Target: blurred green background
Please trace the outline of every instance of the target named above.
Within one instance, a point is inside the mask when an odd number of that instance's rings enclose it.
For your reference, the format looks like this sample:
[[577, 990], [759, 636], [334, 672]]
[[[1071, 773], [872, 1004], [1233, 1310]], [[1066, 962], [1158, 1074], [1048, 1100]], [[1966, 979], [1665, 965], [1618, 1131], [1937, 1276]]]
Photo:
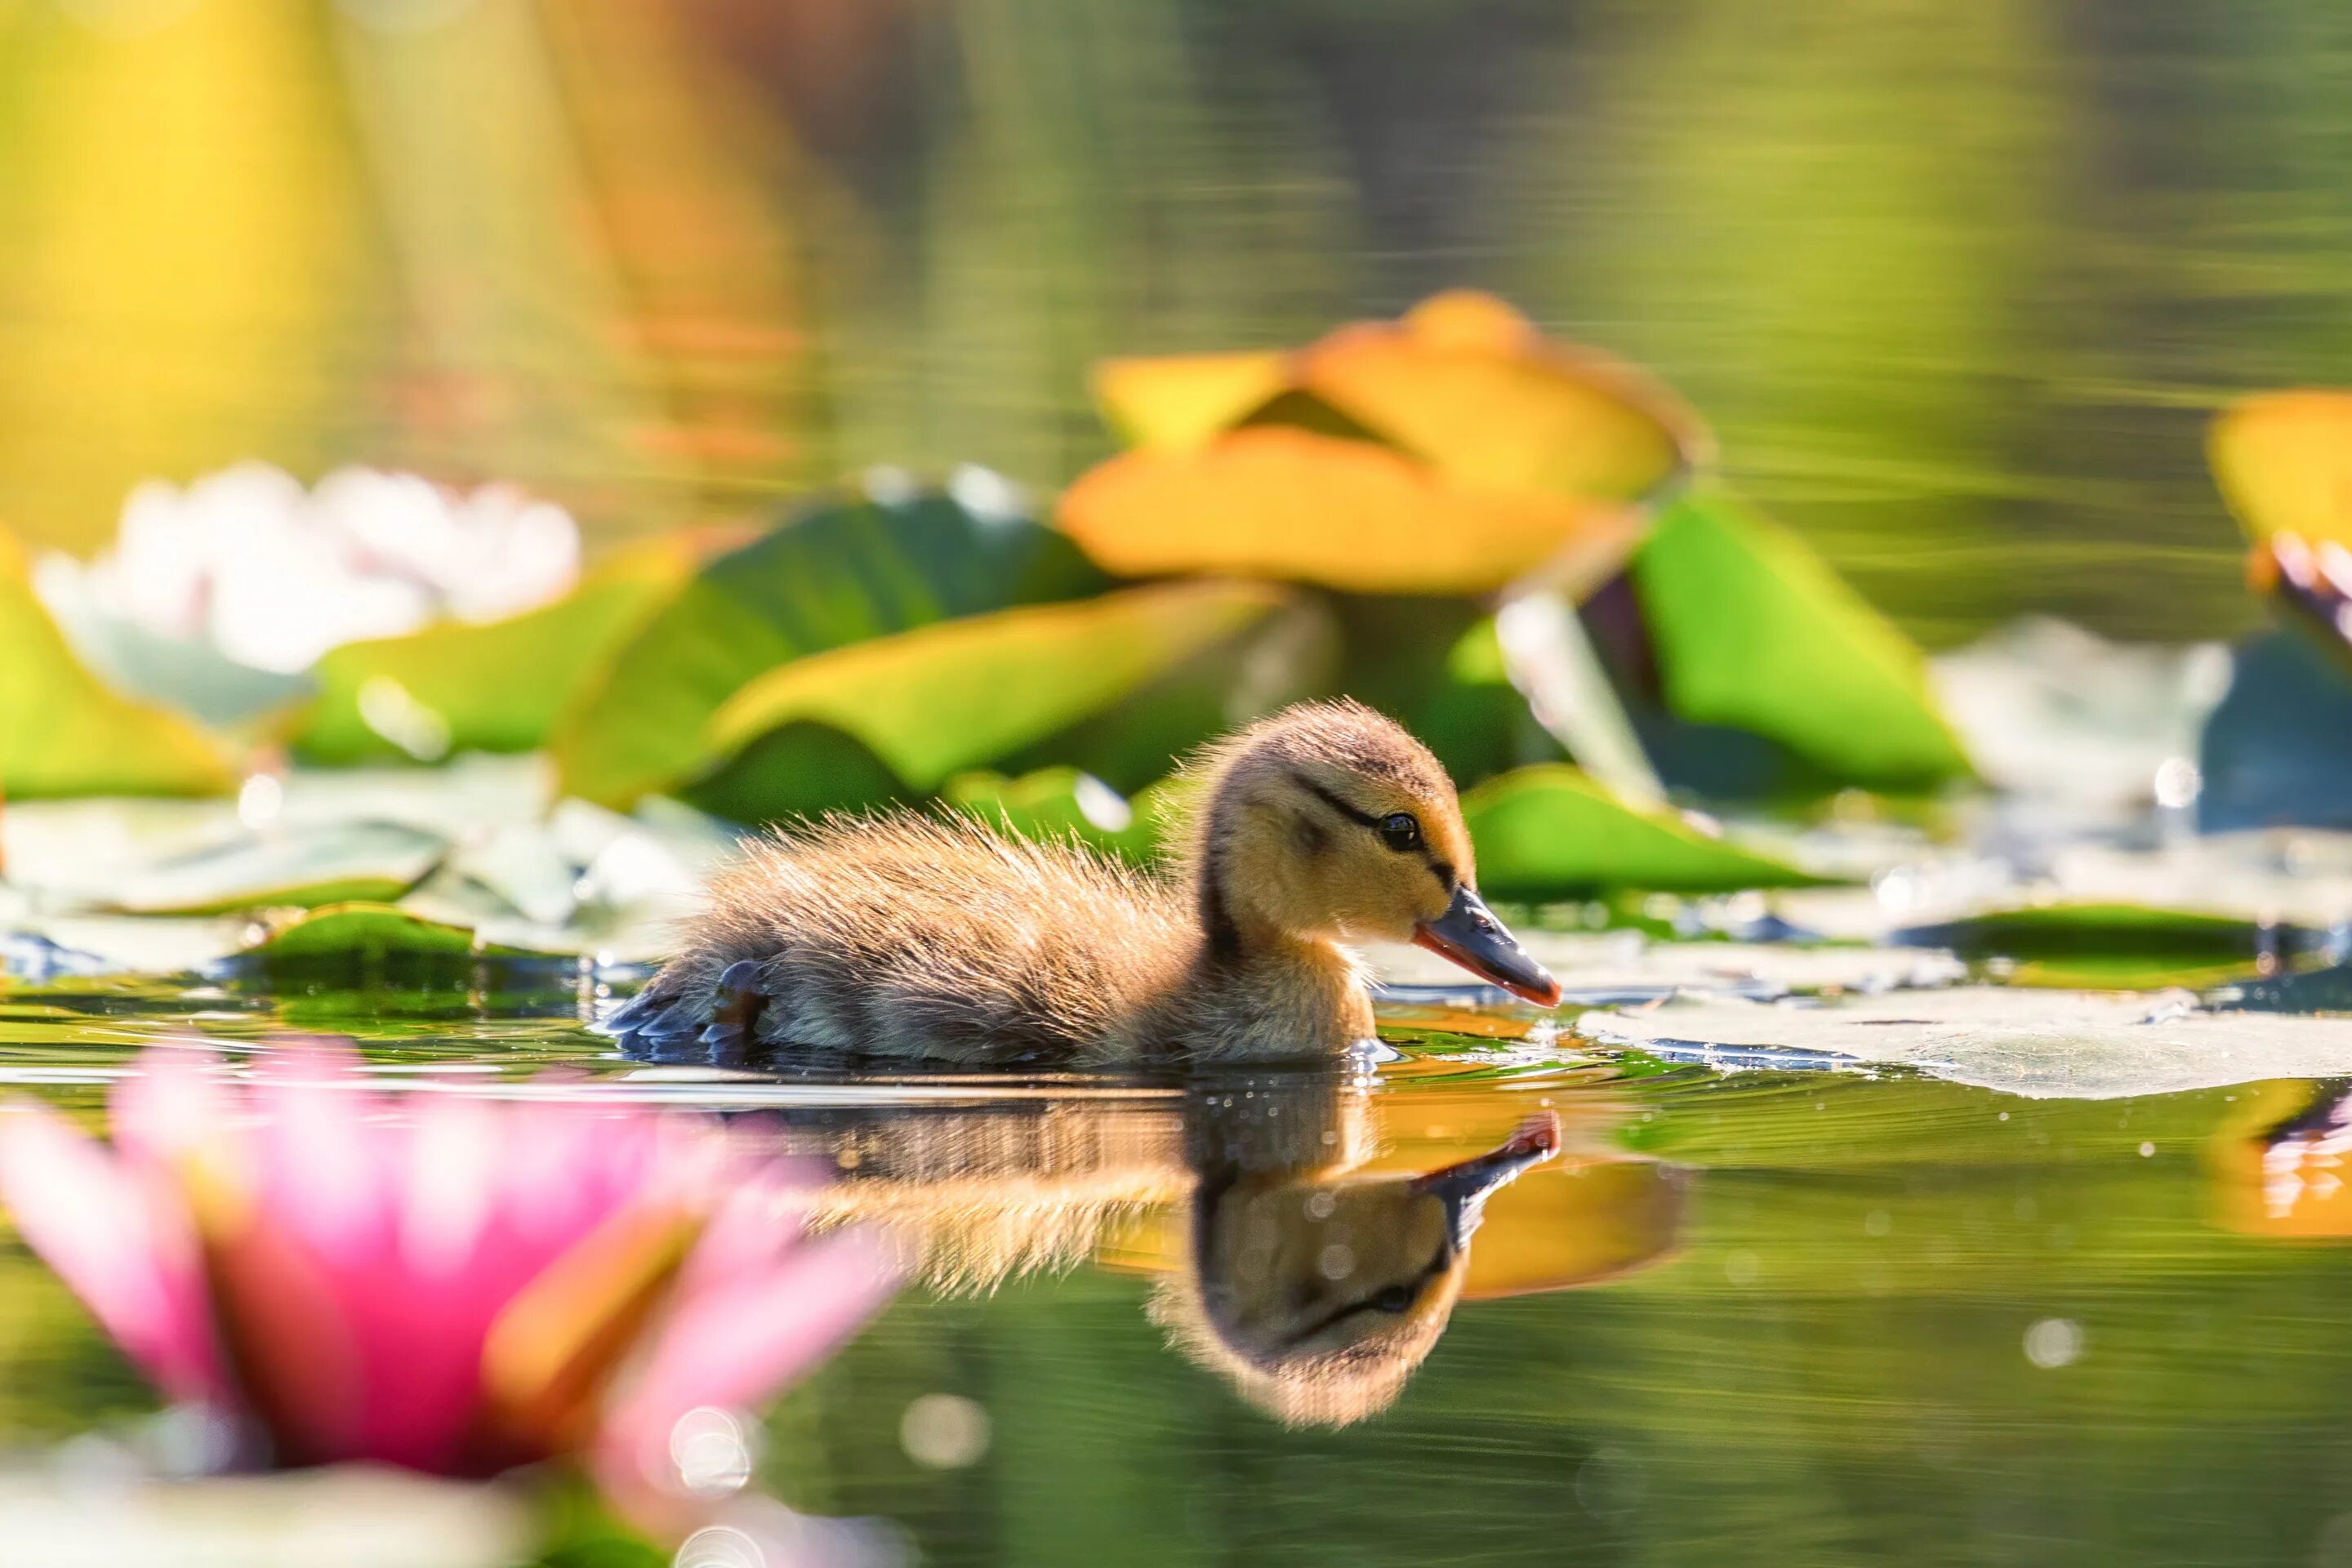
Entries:
[[352, 459], [520, 482], [570, 503], [601, 542], [693, 519], [763, 515], [772, 498], [868, 463], [983, 462], [1051, 488], [1109, 448], [1084, 388], [1100, 355], [1288, 343], [1457, 283], [1497, 289], [1549, 329], [1651, 364], [1713, 418], [1731, 478], [1932, 646], [2039, 608], [2129, 637], [2217, 636], [2251, 623], [2237, 538], [2204, 473], [2201, 423], [2222, 398], [2253, 387], [2352, 379], [2352, 8], [2326, 0], [0, 0], [0, 521], [33, 541], [95, 550], [131, 484], [261, 456], [310, 476]]

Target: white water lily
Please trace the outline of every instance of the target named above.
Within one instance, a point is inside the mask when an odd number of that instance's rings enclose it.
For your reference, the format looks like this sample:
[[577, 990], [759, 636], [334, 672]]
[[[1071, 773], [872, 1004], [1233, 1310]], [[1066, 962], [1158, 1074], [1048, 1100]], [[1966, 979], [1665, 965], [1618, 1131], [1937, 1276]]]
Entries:
[[37, 565], [35, 586], [84, 658], [127, 689], [180, 702], [211, 718], [231, 717], [287, 695], [287, 681], [343, 643], [415, 632], [443, 617], [479, 623], [510, 616], [560, 598], [577, 580], [581, 552], [577, 524], [564, 509], [502, 484], [457, 493], [415, 475], [346, 467], [309, 489], [278, 468], [247, 462], [179, 488], [157, 479], [140, 484], [126, 500], [115, 543], [88, 563], [54, 552]]

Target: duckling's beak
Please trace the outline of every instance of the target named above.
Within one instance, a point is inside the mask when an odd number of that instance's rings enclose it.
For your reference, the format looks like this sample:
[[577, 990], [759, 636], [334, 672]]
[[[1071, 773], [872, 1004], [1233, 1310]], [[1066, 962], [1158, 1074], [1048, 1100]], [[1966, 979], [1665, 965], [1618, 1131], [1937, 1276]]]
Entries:
[[1455, 1249], [1465, 1247], [1478, 1226], [1486, 1197], [1528, 1169], [1552, 1158], [1560, 1147], [1560, 1126], [1557, 1113], [1547, 1110], [1525, 1121], [1507, 1142], [1486, 1155], [1423, 1175], [1412, 1184], [1417, 1189], [1438, 1196], [1445, 1205], [1450, 1240]]
[[1446, 958], [1520, 997], [1546, 1007], [1558, 1005], [1561, 993], [1557, 980], [1528, 953], [1469, 887], [1457, 888], [1446, 910], [1434, 919], [1417, 924], [1413, 942]]

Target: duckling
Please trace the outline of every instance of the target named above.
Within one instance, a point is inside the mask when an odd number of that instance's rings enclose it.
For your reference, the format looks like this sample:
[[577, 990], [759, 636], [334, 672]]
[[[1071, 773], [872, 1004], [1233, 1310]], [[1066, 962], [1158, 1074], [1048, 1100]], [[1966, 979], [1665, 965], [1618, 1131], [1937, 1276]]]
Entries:
[[1254, 1063], [1333, 1056], [1373, 1033], [1365, 970], [1343, 939], [1412, 940], [1517, 995], [1551, 1006], [1560, 991], [1477, 897], [1470, 841], [1451, 782], [1433, 754], [1389, 719], [1345, 700], [1293, 706], [1213, 746], [1192, 766], [1202, 804], [1172, 875], [1139, 873], [1075, 844], [1013, 840], [981, 824], [905, 813], [836, 818], [765, 837], [713, 885], [709, 910], [688, 928], [683, 951], [604, 1026], [656, 1055], [668, 1043], [730, 1040], [962, 1065], [1132, 1065], [1177, 1060]]

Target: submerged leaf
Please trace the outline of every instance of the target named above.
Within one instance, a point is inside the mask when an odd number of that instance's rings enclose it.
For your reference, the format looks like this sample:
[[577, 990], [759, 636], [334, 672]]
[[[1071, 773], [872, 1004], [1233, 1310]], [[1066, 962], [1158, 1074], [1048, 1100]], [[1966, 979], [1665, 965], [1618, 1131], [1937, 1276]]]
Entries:
[[[541, 609], [488, 624], [445, 623], [407, 637], [348, 644], [328, 653], [314, 668], [320, 694], [299, 720], [295, 744], [303, 761], [333, 764], [435, 759], [443, 752], [528, 752], [542, 744], [562, 709], [582, 682], [688, 578], [709, 550], [709, 537], [679, 532], [646, 541], [617, 552], [589, 573], [569, 596]], [[438, 744], [419, 755], [419, 731]]]
[[1669, 811], [1639, 811], [1616, 800], [1586, 775], [1562, 764], [1521, 768], [1482, 784], [1463, 798], [1463, 812], [1476, 847], [1481, 890], [1506, 899], [1546, 900], [1622, 889], [1704, 892], [1815, 885], [1824, 880], [1789, 864], [1703, 834]]
[[976, 510], [946, 494], [853, 500], [814, 509], [705, 566], [617, 649], [604, 673], [567, 705], [550, 735], [565, 793], [621, 807], [709, 765], [706, 731], [716, 714], [750, 681], [797, 658], [919, 626], [1016, 605], [1076, 598], [1099, 590], [1105, 580], [1067, 539], [1026, 516]]
[[[1187, 583], [1129, 589], [1082, 603], [1019, 608], [919, 629], [787, 663], [745, 687], [710, 721], [690, 798], [708, 808], [751, 821], [937, 790], [957, 773], [1020, 758], [1059, 736], [1055, 751], [1119, 785], [1160, 776], [1177, 756], [1244, 714], [1227, 711], [1236, 679], [1264, 651], [1288, 666], [1316, 640], [1314, 609], [1279, 587], [1241, 583]], [[1253, 706], [1269, 707], [1312, 686], [1303, 671], [1276, 668], [1270, 685], [1263, 668]]]
[[1830, 783], [1893, 791], [1922, 790], [1972, 774], [1969, 759], [1935, 703], [1923, 653], [1795, 536], [1717, 490], [1683, 497], [1663, 515], [1630, 570], [1664, 705], [1682, 721], [1746, 731], [1784, 746]]
[[208, 795], [228, 791], [235, 780], [221, 752], [195, 728], [173, 712], [121, 697], [83, 668], [28, 584], [23, 555], [13, 540], [0, 533], [0, 795], [25, 799], [86, 795]]

